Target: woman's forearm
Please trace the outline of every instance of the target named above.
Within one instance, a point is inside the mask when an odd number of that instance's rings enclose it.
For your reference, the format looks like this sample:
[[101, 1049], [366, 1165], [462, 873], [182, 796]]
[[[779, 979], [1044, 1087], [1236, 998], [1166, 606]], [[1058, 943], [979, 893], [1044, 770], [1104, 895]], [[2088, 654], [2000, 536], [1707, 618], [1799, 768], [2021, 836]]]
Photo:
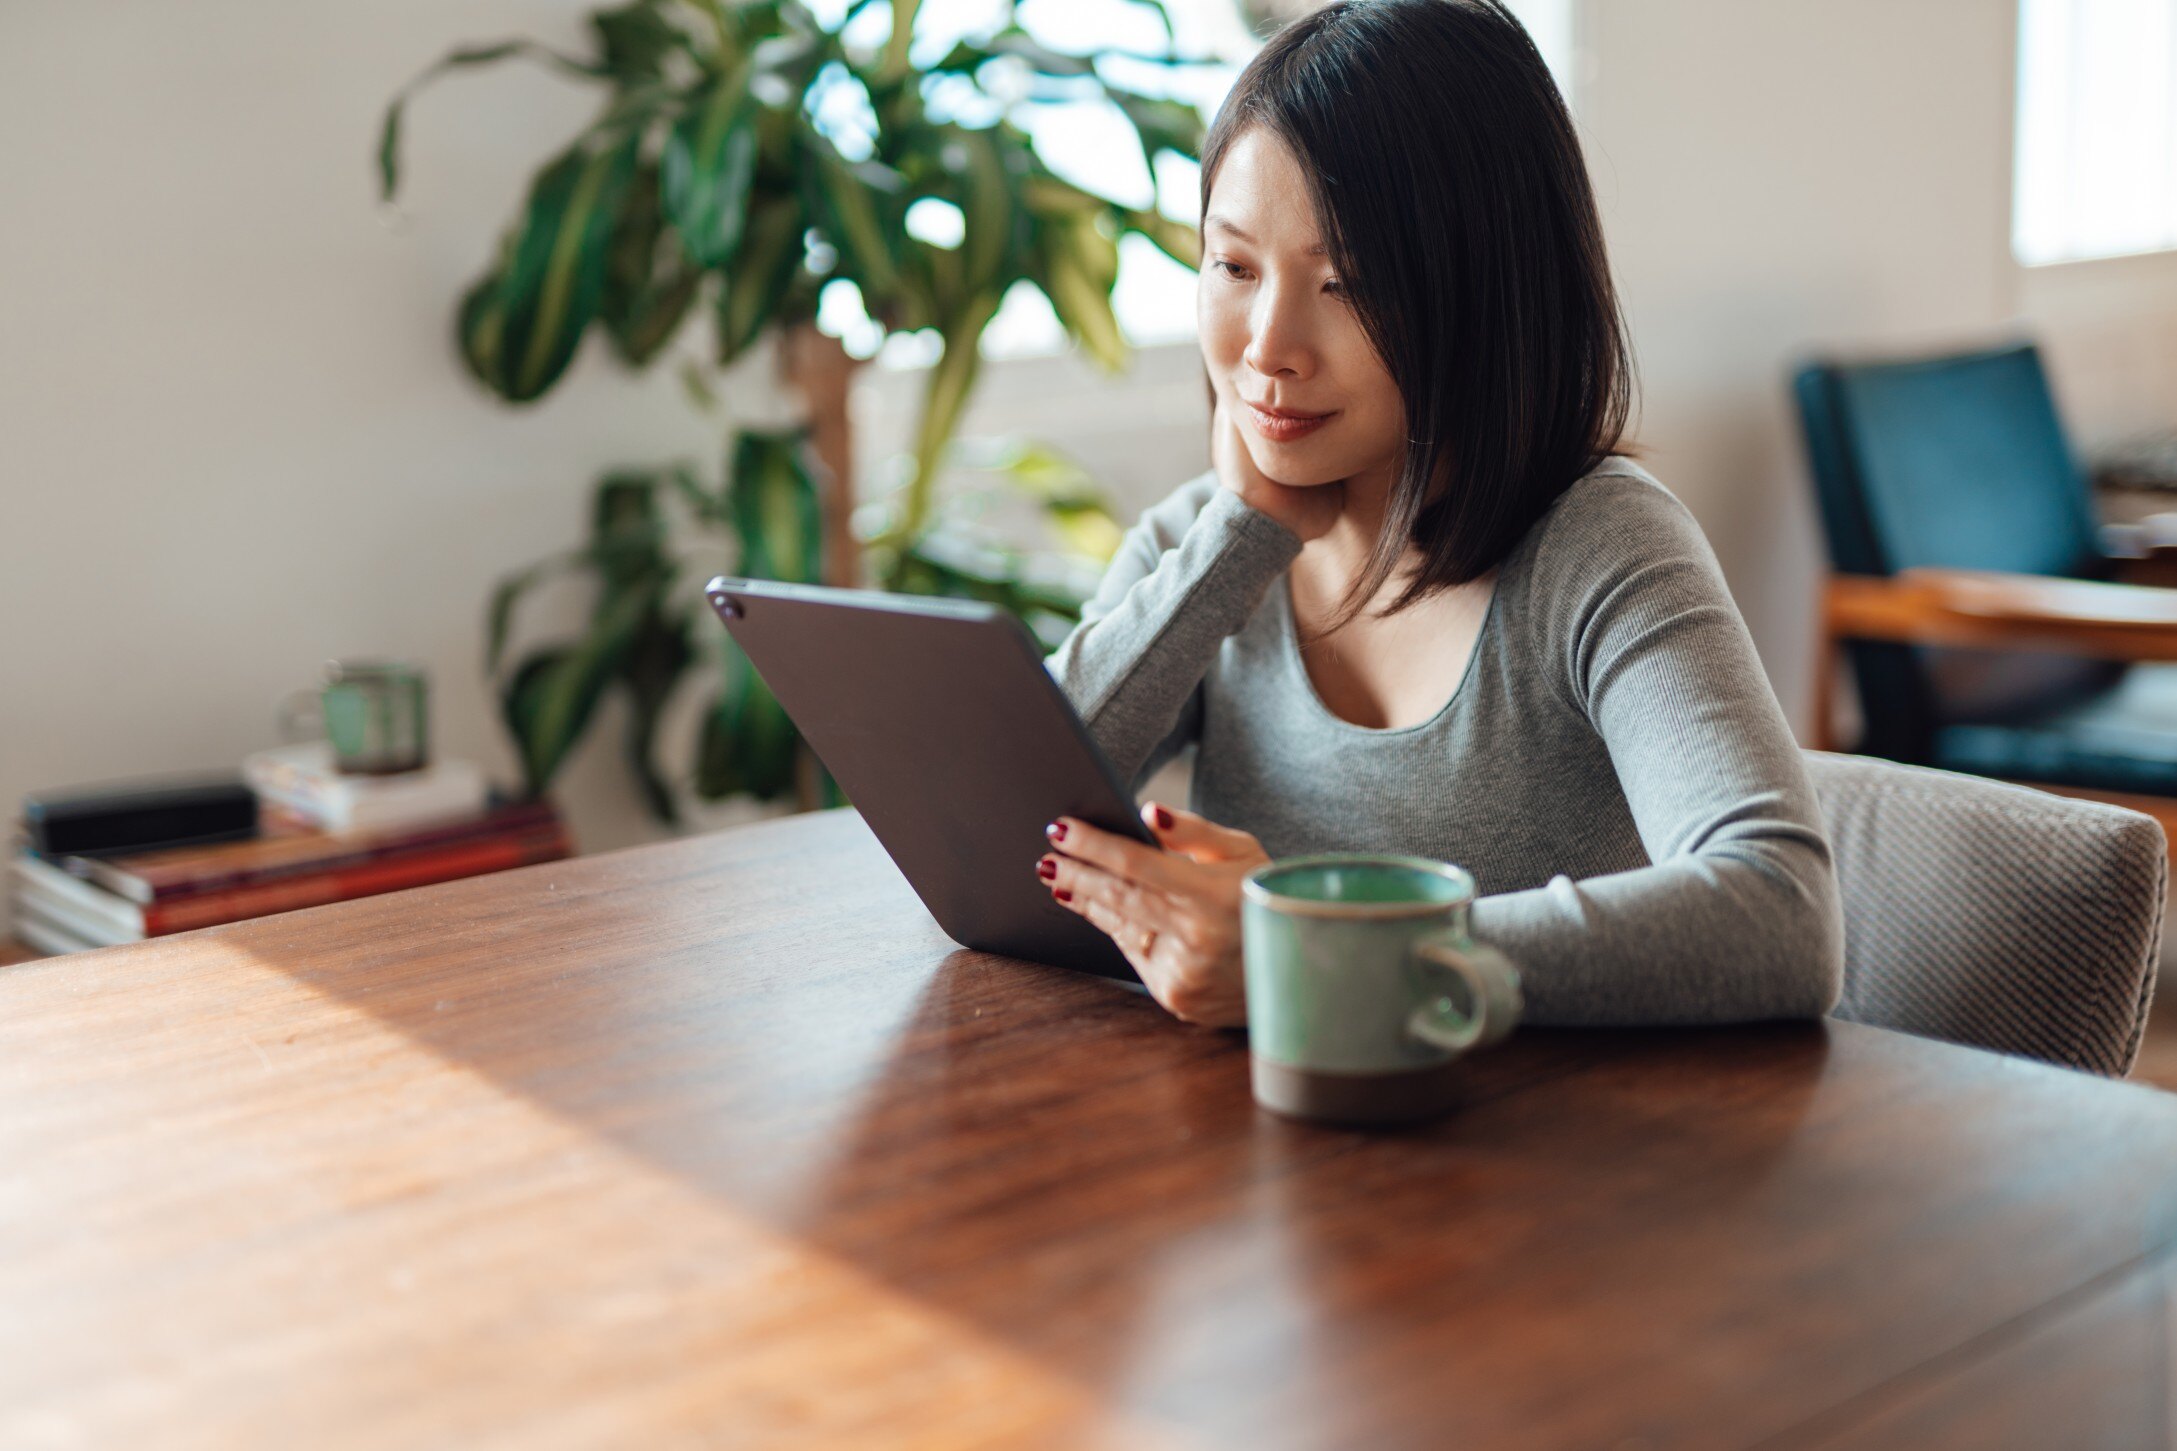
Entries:
[[1045, 663], [1122, 777], [1132, 782], [1170, 737], [1225, 639], [1240, 630], [1299, 552], [1301, 543], [1288, 529], [1221, 488], [1205, 501], [1183, 531], [1149, 515], [1130, 535], [1078, 625]]
[[1841, 988], [1843, 957], [1841, 915], [1826, 846], [1817, 838], [1724, 848], [1577, 883], [1561, 876], [1539, 888], [1484, 898], [1473, 909], [1475, 935], [1506, 952], [1522, 969], [1528, 1021], [1538, 1025], [1597, 1026], [1718, 1023], [1825, 1016], [1835, 1005]]

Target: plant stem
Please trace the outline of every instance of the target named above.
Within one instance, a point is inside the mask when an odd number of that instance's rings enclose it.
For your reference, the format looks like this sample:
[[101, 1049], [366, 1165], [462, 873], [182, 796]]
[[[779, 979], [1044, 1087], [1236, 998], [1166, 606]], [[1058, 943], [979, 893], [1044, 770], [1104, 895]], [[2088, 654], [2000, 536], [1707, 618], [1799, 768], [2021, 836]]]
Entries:
[[892, 0], [892, 27], [882, 60], [882, 71], [888, 76], [896, 77], [905, 75], [908, 69], [909, 49], [913, 36], [914, 23], [919, 9], [920, 0]]

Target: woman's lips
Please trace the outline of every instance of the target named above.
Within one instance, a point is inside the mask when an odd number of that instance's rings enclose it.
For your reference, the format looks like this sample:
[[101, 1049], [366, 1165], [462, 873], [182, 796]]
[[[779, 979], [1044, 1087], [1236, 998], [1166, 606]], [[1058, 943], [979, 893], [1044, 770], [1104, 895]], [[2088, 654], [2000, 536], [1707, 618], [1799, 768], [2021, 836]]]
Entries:
[[1250, 403], [1247, 408], [1257, 432], [1270, 441], [1279, 442], [1291, 442], [1310, 434], [1336, 414], [1301, 415], [1270, 412]]

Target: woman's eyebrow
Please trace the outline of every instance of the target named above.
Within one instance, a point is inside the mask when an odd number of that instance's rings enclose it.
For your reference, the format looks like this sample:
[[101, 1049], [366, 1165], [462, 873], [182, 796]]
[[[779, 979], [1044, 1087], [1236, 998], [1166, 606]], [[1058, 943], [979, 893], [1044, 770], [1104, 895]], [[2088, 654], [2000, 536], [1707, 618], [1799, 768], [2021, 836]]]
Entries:
[[[1253, 245], [1255, 239], [1227, 218], [1218, 214], [1210, 214], [1204, 218], [1204, 230], [1211, 228], [1221, 229], [1238, 240]], [[1318, 256], [1327, 255], [1327, 249], [1321, 242], [1306, 248], [1306, 255]]]

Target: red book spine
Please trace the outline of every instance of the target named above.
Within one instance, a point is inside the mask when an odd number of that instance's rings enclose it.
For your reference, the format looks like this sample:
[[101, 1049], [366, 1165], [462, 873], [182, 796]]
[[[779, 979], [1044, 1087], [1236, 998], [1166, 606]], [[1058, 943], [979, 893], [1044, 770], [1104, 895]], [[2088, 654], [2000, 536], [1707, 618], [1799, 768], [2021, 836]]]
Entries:
[[444, 849], [213, 893], [198, 894], [145, 907], [145, 936], [152, 937], [487, 873], [564, 857], [569, 854], [564, 830], [557, 828], [516, 837], [462, 844]]
[[354, 866], [443, 849], [455, 843], [532, 833], [558, 824], [550, 806], [530, 805], [505, 809], [481, 819], [374, 839], [361, 837], [345, 847], [315, 831], [294, 836], [270, 836], [217, 851], [204, 850], [168, 861], [108, 862], [107, 868], [134, 878], [138, 890], [123, 894], [157, 903]]

